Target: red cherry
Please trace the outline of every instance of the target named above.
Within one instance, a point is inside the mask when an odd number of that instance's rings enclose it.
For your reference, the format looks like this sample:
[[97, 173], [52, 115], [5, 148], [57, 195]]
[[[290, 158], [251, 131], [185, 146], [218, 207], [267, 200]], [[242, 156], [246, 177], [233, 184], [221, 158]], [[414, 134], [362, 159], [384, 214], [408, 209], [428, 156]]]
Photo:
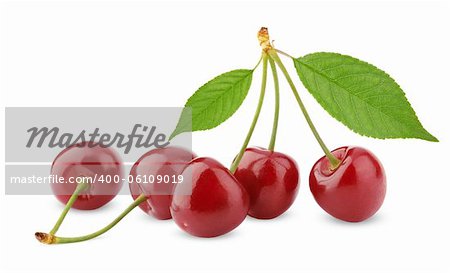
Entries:
[[386, 180], [384, 170], [380, 162], [372, 152], [360, 147], [342, 147], [331, 152], [342, 162], [335, 170], [331, 170], [329, 162], [327, 158], [323, 157], [316, 162], [311, 171], [310, 176], [310, 189], [316, 201], [326, 212], [339, 219], [350, 222], [360, 222], [370, 217], [376, 213], [381, 206], [384, 200], [386, 191]]
[[[178, 180], [178, 175], [180, 175], [189, 162], [197, 156], [194, 153], [183, 148], [177, 147], [167, 147], [152, 150], [144, 154], [133, 166], [130, 172], [130, 176], [134, 179], [129, 183], [130, 191], [134, 200], [138, 198], [140, 194], [144, 193], [148, 197], [146, 201], [142, 202], [139, 206], [144, 212], [157, 218], [162, 220], [171, 218], [170, 210], [170, 206], [172, 199], [173, 190]], [[165, 183], [158, 183], [158, 176], [164, 180], [164, 177], [168, 178]]]
[[[184, 178], [186, 183], [178, 184], [175, 190], [172, 202], [171, 209], [172, 217], [179, 227], [192, 235], [202, 237], [213, 237], [222, 235], [236, 228], [245, 218], [247, 214], [249, 206], [249, 198], [247, 193], [243, 187], [228, 170], [228, 169], [212, 158], [198, 158], [191, 161], [183, 173]], [[186, 195], [191, 189], [193, 194]]]
[[[81, 192], [72, 206], [74, 208], [84, 210], [90, 210], [98, 208], [104, 205], [113, 199], [122, 187], [122, 164], [120, 159], [113, 149], [107, 147], [103, 147], [98, 144], [91, 142], [83, 142], [81, 143], [72, 145], [60, 152], [53, 162], [51, 170], [51, 174], [63, 177], [66, 183], [52, 183], [51, 186], [53, 192], [58, 200], [66, 204], [78, 185], [74, 179], [86, 177], [92, 179], [92, 181], [87, 189]], [[93, 180], [97, 176], [97, 181]]]
[[299, 185], [299, 172], [296, 162], [290, 157], [282, 153], [276, 152], [261, 148], [247, 148], [234, 174], [237, 180], [242, 184], [249, 194], [250, 200], [250, 206], [248, 214], [253, 217], [261, 219], [269, 219], [277, 217], [286, 211], [292, 204], [297, 196]]

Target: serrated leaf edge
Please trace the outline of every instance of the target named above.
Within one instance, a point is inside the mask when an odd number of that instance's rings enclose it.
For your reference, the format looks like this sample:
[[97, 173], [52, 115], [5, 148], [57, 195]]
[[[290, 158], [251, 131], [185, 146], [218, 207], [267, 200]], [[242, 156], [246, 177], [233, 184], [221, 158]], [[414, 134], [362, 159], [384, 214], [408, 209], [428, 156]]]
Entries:
[[[383, 70], [369, 63], [353, 57], [351, 56], [338, 53], [328, 52], [315, 52], [317, 53], [312, 53], [296, 58], [292, 58], [298, 75], [301, 81], [305, 87], [309, 92], [319, 103], [326, 112], [335, 119], [352, 131], [360, 135], [373, 138], [380, 139], [402, 139], [417, 138], [425, 140], [434, 142], [438, 142], [439, 140], [426, 130], [421, 123], [407, 98], [405, 93], [395, 80], [387, 73]], [[325, 104], [323, 100], [313, 92], [311, 92], [311, 88], [302, 74], [299, 68], [296, 63], [297, 62], [307, 67], [311, 70], [323, 77], [328, 79], [340, 88], [345, 90], [345, 88], [339, 85], [337, 82], [323, 74], [322, 71], [318, 71], [307, 64], [301, 61], [300, 59], [317, 54], [332, 54], [350, 58], [351, 59], [365, 64], [375, 69], [385, 76], [391, 79], [403, 94], [407, 103], [410, 107], [415, 117], [419, 123], [423, 132], [429, 138], [423, 137], [408, 137], [381, 137], [369, 135], [362, 132], [357, 131], [350, 127], [328, 110], [324, 105]], [[351, 93], [348, 94], [352, 95]]]
[[[237, 109], [236, 107], [236, 111], [238, 110], [247, 96], [251, 85], [254, 69], [235, 69], [220, 74], [205, 83], [196, 90], [188, 99], [184, 107], [189, 107], [188, 105], [194, 96], [196, 92], [200, 90], [205, 86], [209, 84], [213, 81], [222, 76], [228, 73], [229, 73], [237, 71], [246, 71], [249, 73], [239, 82], [243, 81], [249, 77], [251, 78], [250, 81], [249, 86], [243, 100], [239, 103]], [[178, 122], [175, 129], [172, 133], [169, 138], [169, 140], [173, 139], [177, 135], [182, 133], [189, 132], [189, 131], [182, 130], [178, 130], [179, 126]], [[194, 131], [204, 131], [212, 129], [220, 125], [229, 119], [226, 119], [221, 122], [215, 126], [210, 128], [197, 129]], [[234, 113], [229, 117], [230, 119], [231, 117]], [[217, 98], [216, 101], [218, 100]], [[180, 116], [181, 117], [182, 113]]]

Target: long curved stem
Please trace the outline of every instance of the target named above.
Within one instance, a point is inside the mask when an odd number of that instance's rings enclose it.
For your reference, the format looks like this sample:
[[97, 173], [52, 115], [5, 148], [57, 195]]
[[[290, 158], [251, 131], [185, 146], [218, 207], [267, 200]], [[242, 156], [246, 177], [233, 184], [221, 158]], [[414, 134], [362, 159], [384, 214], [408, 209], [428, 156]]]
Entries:
[[246, 137], [242, 146], [237, 156], [233, 162], [230, 168], [230, 173], [234, 173], [237, 168], [237, 167], [241, 160], [250, 140], [256, 125], [257, 121], [259, 117], [264, 99], [267, 79], [267, 67], [268, 57], [266, 53], [263, 53], [263, 68], [261, 88], [258, 104], [250, 127]]
[[270, 151], [274, 151], [277, 133], [279, 116], [280, 95], [279, 92], [279, 81], [277, 71], [277, 69], [274, 62], [272, 58], [270, 58], [269, 61], [271, 68], [273, 76], [275, 93], [275, 103], [274, 118], [271, 137], [270, 142], [268, 148]]
[[109, 224], [103, 228], [97, 231], [87, 235], [76, 237], [60, 237], [50, 234], [40, 232], [36, 232], [35, 235], [36, 239], [45, 244], [58, 244], [71, 243], [80, 242], [92, 239], [101, 235], [109, 230], [115, 226], [119, 222], [130, 212], [141, 203], [148, 199], [144, 194], [142, 194], [131, 204], [116, 218]]
[[78, 184], [75, 190], [66, 204], [57, 221], [52, 229], [52, 230], [48, 233], [52, 235], [56, 233], [60, 227], [66, 216], [68, 212], [71, 208], [81, 192], [85, 190], [89, 187], [89, 182], [87, 182], [84, 178], [83, 181], [79, 183]]
[[334, 169], [338, 167], [340, 163], [339, 159], [334, 156], [326, 146], [317, 131], [306, 109], [291, 78], [280, 58], [275, 50], [272, 49], [267, 52], [271, 58], [278, 66], [284, 75], [288, 83], [292, 90], [300, 108], [313, 134], [330, 162], [332, 169]]

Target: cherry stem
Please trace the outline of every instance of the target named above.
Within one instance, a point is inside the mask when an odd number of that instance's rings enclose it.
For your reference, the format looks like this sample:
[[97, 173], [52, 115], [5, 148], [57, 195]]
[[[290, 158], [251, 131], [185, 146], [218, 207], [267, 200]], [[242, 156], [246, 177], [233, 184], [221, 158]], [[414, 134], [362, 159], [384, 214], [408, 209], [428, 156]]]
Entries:
[[280, 102], [279, 85], [279, 81], [277, 71], [277, 69], [274, 62], [272, 58], [270, 58], [269, 61], [271, 68], [273, 76], [275, 93], [275, 103], [274, 118], [271, 137], [270, 142], [268, 148], [270, 151], [274, 151], [277, 133], [279, 116], [279, 106]]
[[130, 212], [136, 207], [148, 198], [143, 194], [142, 194], [131, 204], [116, 218], [109, 224], [103, 228], [97, 231], [87, 235], [76, 237], [60, 237], [50, 234], [40, 232], [36, 232], [35, 235], [36, 239], [42, 243], [47, 244], [60, 244], [80, 242], [92, 239], [98, 237], [112, 228], [118, 223]]
[[234, 173], [238, 166], [248, 145], [254, 130], [261, 111], [262, 105], [264, 100], [267, 78], [267, 71], [268, 55], [264, 52], [262, 57], [263, 65], [262, 78], [261, 89], [258, 104], [250, 127], [246, 137], [242, 146], [238, 154], [238, 155], [233, 162], [230, 168], [230, 173]]
[[74, 203], [77, 199], [80, 193], [89, 188], [89, 181], [85, 178], [83, 177], [82, 181], [78, 183], [78, 184], [75, 190], [66, 204], [57, 221], [52, 229], [52, 230], [48, 233], [52, 235], [56, 233], [60, 227], [66, 216], [69, 210], [70, 210]]
[[340, 164], [340, 160], [335, 157], [330, 151], [322, 140], [309, 115], [290, 76], [281, 60], [278, 55], [276, 50], [271, 49], [267, 51], [270, 57], [278, 66], [284, 75], [288, 83], [291, 88], [301, 110], [314, 136], [318, 142], [329, 161], [332, 169], [336, 169]]

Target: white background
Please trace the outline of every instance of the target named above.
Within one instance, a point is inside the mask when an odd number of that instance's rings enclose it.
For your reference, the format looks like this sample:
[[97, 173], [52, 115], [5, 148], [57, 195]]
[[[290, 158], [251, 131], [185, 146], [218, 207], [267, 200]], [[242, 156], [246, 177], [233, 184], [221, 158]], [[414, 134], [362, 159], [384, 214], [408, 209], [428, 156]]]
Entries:
[[[2, 106], [182, 106], [191, 93], [212, 77], [232, 69], [253, 67], [261, 54], [255, 35], [261, 26], [267, 26], [277, 47], [296, 56], [318, 51], [331, 51], [352, 55], [386, 70], [402, 87], [425, 127], [442, 142], [433, 143], [417, 140], [377, 140], [358, 136], [327, 115], [304, 89], [299, 88], [311, 115], [328, 146], [361, 145], [371, 150], [381, 159], [387, 172], [388, 190], [384, 205], [376, 216], [363, 223], [351, 224], [338, 221], [325, 214], [312, 199], [307, 183], [310, 167], [322, 155], [287, 87], [283, 80], [281, 117], [277, 150], [288, 153], [298, 161], [301, 173], [301, 188], [296, 202], [286, 214], [276, 220], [262, 221], [249, 218], [233, 232], [219, 238], [207, 239], [194, 238], [184, 233], [171, 221], [157, 221], [138, 210], [133, 212], [113, 230], [97, 239], [77, 244], [50, 246], [41, 245], [33, 238], [34, 231], [49, 229], [63, 207], [51, 196], [5, 196], [1, 186], [0, 211], [0, 267], [9, 271], [59, 272], [68, 270], [154, 272], [171, 271], [252, 270], [260, 272], [288, 270], [360, 272], [364, 271], [387, 272], [450, 272], [448, 259], [450, 190], [449, 167], [449, 44], [448, 39], [450, 6], [445, 2], [307, 2], [231, 2], [227, 3], [185, 2], [28, 2], [9, 2], [0, 4], [0, 85]], [[214, 157], [228, 166], [241, 144], [254, 111], [259, 88], [259, 69], [246, 101], [233, 117], [217, 129], [194, 134], [194, 151], [200, 155]], [[104, 208], [89, 212], [71, 211], [60, 231], [60, 235], [80, 235], [94, 230], [108, 222], [132, 200], [129, 196], [120, 196]], [[273, 94], [270, 81], [266, 104], [251, 144], [263, 146], [268, 144], [272, 120]], [[4, 150], [4, 133], [0, 138], [2, 154]], [[288, 68], [295, 75], [290, 62], [286, 60]], [[2, 131], [5, 116], [1, 110]]]

